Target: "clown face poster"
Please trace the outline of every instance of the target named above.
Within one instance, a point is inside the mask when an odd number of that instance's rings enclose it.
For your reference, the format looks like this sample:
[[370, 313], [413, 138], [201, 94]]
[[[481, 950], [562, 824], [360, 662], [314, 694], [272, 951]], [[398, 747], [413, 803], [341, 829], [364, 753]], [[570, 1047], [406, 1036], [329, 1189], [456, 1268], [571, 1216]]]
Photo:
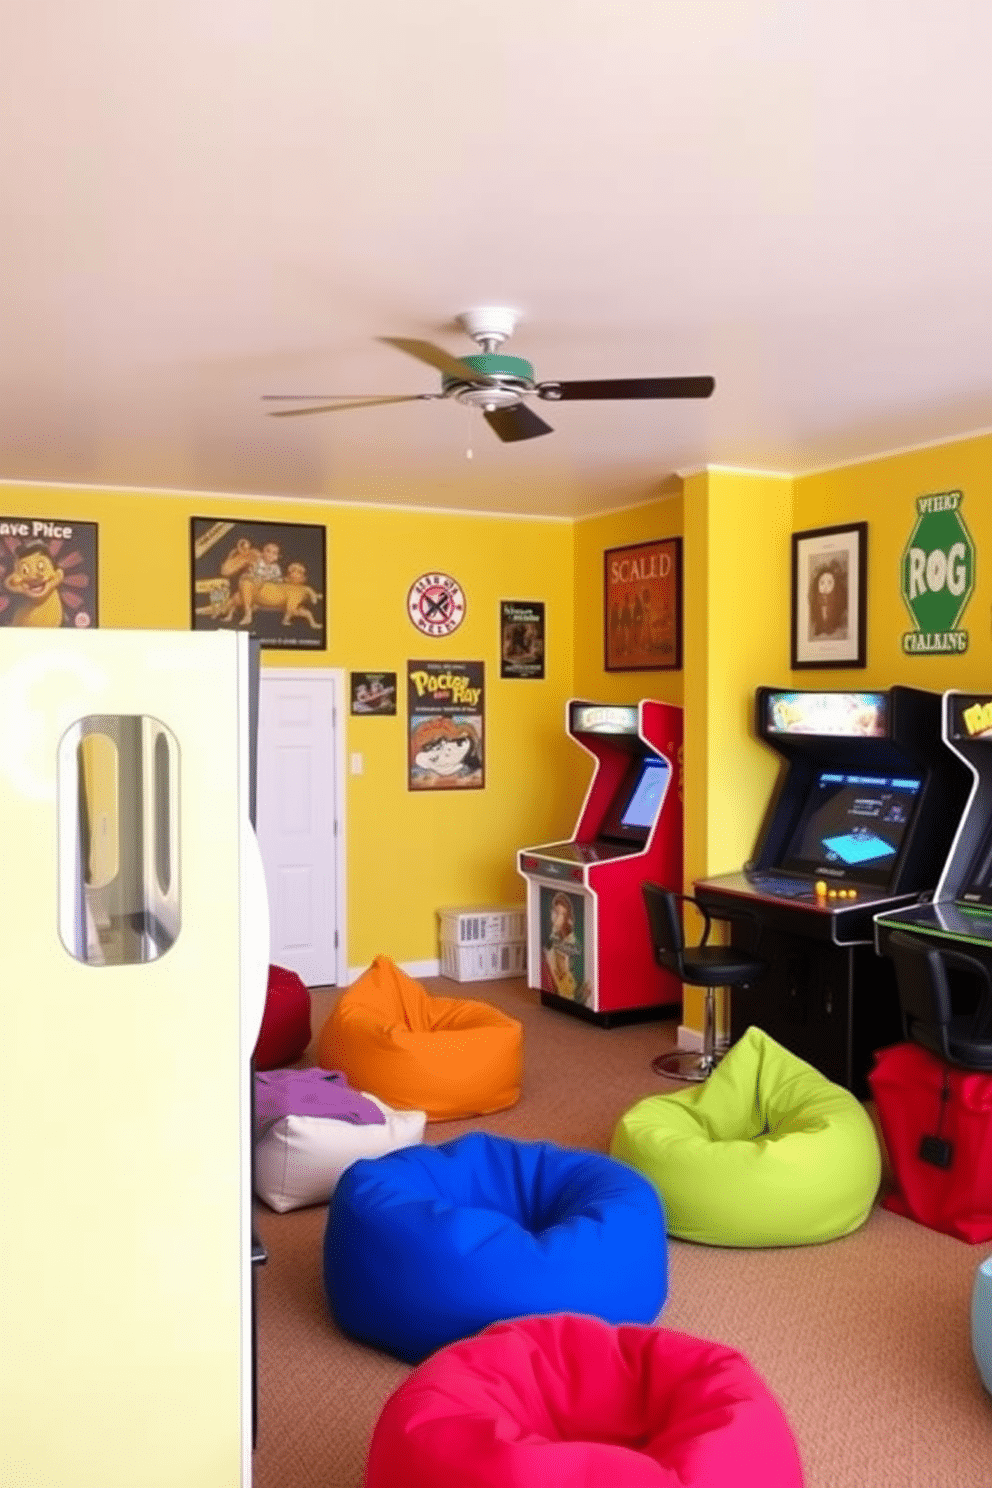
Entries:
[[5, 516], [0, 517], [0, 625], [13, 627], [68, 628], [84, 629], [97, 626], [97, 523]]
[[407, 663], [408, 713], [408, 789], [422, 791], [445, 789], [482, 789], [485, 783], [484, 760], [484, 662], [412, 660]]

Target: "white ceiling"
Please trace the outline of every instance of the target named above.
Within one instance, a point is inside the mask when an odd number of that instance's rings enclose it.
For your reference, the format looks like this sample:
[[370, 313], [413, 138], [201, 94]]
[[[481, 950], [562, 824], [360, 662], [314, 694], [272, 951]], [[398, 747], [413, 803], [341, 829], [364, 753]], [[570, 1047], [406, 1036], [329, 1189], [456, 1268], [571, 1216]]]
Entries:
[[[796, 472], [989, 427], [992, 383], [992, 6], [977, 0], [542, 0], [524, 6], [488, 0], [86, 0], [35, 0], [7, 17], [0, 64], [0, 477], [580, 515], [649, 498], [672, 472], [713, 464]], [[521, 323], [504, 351], [530, 359], [539, 379], [714, 374], [717, 392], [707, 402], [531, 403], [557, 432], [523, 444], [501, 445], [477, 413], [445, 400], [273, 420], [261, 393], [396, 394], [437, 391], [438, 374], [377, 338], [425, 337], [460, 355], [477, 350], [453, 323], [457, 312], [484, 303], [517, 308]]]

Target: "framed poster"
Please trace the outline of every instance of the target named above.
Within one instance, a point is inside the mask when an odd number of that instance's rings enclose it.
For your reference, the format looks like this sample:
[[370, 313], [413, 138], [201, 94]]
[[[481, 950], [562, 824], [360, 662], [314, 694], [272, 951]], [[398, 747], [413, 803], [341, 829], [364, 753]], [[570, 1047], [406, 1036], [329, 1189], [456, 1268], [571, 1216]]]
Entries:
[[97, 554], [98, 527], [96, 523], [4, 515], [0, 519], [0, 626], [84, 629], [98, 625], [98, 577]]
[[867, 522], [792, 533], [791, 618], [791, 665], [792, 669], [863, 668], [866, 664], [867, 533]]
[[606, 671], [648, 670], [679, 670], [682, 665], [682, 538], [674, 537], [607, 550], [604, 555], [604, 642]]
[[410, 790], [481, 789], [485, 785], [484, 756], [484, 662], [412, 660], [407, 663], [408, 705], [408, 786]]
[[545, 602], [511, 601], [500, 601], [500, 629], [501, 679], [543, 679], [545, 675]]
[[326, 528], [322, 525], [294, 524], [192, 517], [191, 522], [191, 626], [192, 630], [247, 629], [265, 648], [318, 649], [326, 648]]
[[397, 672], [378, 672], [356, 671], [350, 673], [350, 711], [352, 715], [396, 716]]

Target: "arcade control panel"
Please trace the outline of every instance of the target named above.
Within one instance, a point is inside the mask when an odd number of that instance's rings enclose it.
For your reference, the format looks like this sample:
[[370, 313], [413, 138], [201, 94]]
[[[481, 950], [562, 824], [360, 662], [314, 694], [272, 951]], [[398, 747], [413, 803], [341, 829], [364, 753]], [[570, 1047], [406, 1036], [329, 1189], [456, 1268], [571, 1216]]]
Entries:
[[611, 860], [615, 858], [631, 856], [631, 845], [605, 842], [587, 842], [569, 841], [541, 846], [538, 852], [526, 851], [520, 854], [520, 868], [522, 872], [537, 874], [549, 879], [557, 879], [567, 882], [584, 883], [585, 875], [582, 866]]
[[701, 904], [716, 917], [730, 915], [736, 900], [743, 914], [750, 908], [767, 925], [792, 933], [841, 944], [849, 944], [873, 940], [873, 917], [883, 906], [891, 908], [915, 903], [930, 896], [915, 893], [894, 896], [877, 886], [856, 884], [849, 881], [833, 884], [825, 879], [753, 869], [744, 870], [695, 882], [695, 894]]
[[822, 908], [833, 908], [833, 901], [857, 900], [861, 894], [871, 894], [871, 889], [848, 886], [836, 886], [822, 879], [811, 881], [805, 878], [785, 877], [752, 871], [747, 874], [748, 880], [763, 897], [778, 897], [792, 900], [807, 899]]

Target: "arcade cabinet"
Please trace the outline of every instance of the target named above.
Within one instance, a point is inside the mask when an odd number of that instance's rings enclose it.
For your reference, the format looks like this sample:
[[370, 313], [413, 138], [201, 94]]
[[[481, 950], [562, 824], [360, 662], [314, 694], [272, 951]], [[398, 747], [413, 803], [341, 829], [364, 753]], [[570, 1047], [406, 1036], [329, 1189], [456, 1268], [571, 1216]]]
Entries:
[[87, 1488], [246, 1488], [251, 1480], [252, 1410], [251, 1058], [263, 1013], [268, 961], [268, 919], [264, 875], [249, 817], [250, 652], [247, 637], [224, 633], [38, 630], [0, 628], [0, 823], [8, 864], [4, 893], [10, 929], [0, 955], [0, 1037], [6, 1058], [0, 1089], [0, 1169], [6, 1201], [0, 1209], [0, 1438], [3, 1482]]
[[769, 964], [765, 976], [731, 994], [730, 1036], [735, 1042], [753, 1023], [833, 1080], [864, 1097], [872, 1050], [901, 1039], [901, 1020], [893, 967], [874, 952], [874, 918], [880, 911], [920, 900], [935, 888], [968, 797], [968, 771], [941, 741], [941, 696], [906, 687], [873, 692], [804, 692], [759, 688], [756, 695], [756, 733], [782, 757], [783, 764], [752, 861], [740, 871], [697, 881], [695, 895], [712, 916], [731, 919], [731, 943], [756, 952]]
[[571, 840], [520, 850], [517, 868], [527, 883], [527, 946], [528, 986], [541, 992], [541, 1002], [609, 1027], [612, 1023], [655, 1015], [672, 1004], [681, 1004], [682, 988], [675, 976], [656, 965], [641, 894], [641, 883], [649, 879], [681, 892], [683, 847], [682, 763], [683, 709], [651, 699], [635, 705], [605, 705], [573, 699], [566, 707], [566, 732], [595, 760], [595, 770]]
[[992, 968], [992, 696], [949, 692], [943, 695], [942, 737], [951, 753], [961, 761], [971, 783], [970, 795], [932, 901], [903, 908], [885, 907], [875, 915], [876, 946], [880, 955], [885, 955], [889, 931], [898, 930], [924, 942], [967, 952]]

